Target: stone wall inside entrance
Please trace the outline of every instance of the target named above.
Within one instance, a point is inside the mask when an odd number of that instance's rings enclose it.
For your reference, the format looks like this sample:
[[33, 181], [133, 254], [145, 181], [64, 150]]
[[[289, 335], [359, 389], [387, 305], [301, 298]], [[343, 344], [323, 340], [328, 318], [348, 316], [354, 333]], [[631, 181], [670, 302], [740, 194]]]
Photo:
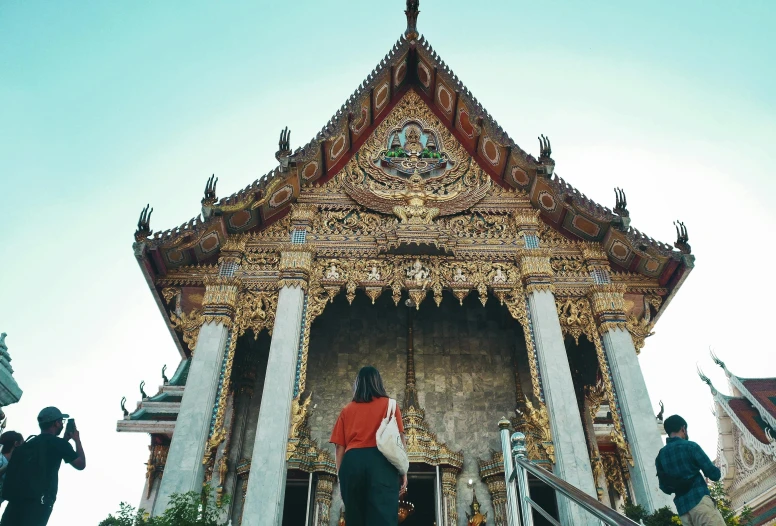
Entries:
[[[475, 295], [464, 300], [463, 306], [450, 294], [438, 308], [429, 296], [413, 313], [415, 360], [418, 395], [431, 430], [453, 450], [463, 450], [464, 468], [458, 479], [458, 507], [459, 521], [465, 518], [473, 494], [466, 483], [472, 478], [483, 511], [493, 517], [487, 486], [479, 480], [477, 459], [489, 458], [492, 450], [500, 450], [497, 422], [502, 416], [513, 417], [515, 405], [514, 355], [525, 354], [525, 343], [521, 327], [493, 297], [484, 308]], [[388, 393], [402, 403], [404, 398], [406, 363], [408, 309], [403, 302], [397, 308], [388, 293], [384, 294], [373, 306], [367, 297], [359, 292], [351, 306], [341, 294], [314, 322], [311, 331], [308, 362], [307, 387], [317, 405], [310, 422], [313, 437], [323, 446], [328, 444], [331, 430], [341, 409], [352, 397], [352, 386], [359, 367], [372, 364], [380, 370]], [[335, 489], [331, 518], [334, 525], [342, 503]], [[521, 369], [521, 384], [530, 381]]]

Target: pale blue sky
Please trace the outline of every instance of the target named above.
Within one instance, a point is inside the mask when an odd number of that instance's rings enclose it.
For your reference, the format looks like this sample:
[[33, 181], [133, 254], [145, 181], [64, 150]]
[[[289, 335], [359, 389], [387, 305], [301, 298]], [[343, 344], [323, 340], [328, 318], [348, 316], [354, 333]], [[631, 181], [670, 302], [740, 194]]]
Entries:
[[[184, 2], [118, 1], [46, 2], [7, 0], [0, 2], [0, 193], [4, 202], [0, 247], [0, 330], [5, 331], [17, 378], [25, 392], [21, 403], [7, 408], [11, 428], [32, 434], [38, 409], [54, 403], [79, 420], [89, 465], [82, 474], [63, 466], [60, 496], [51, 525], [67, 524], [69, 515], [94, 525], [125, 500], [136, 505], [142, 489], [148, 437], [115, 433], [121, 395], [134, 407], [140, 379], [154, 392], [162, 365], [176, 366], [178, 355], [131, 253], [132, 233], [141, 206], [153, 204], [153, 229], [172, 228], [196, 215], [206, 179], [213, 172], [219, 177], [219, 197], [244, 187], [273, 167], [278, 131], [289, 125], [293, 148], [308, 142], [384, 55], [404, 29], [404, 2]], [[597, 201], [612, 206], [614, 185], [626, 190], [634, 227], [671, 243], [674, 218], [685, 220], [698, 265], [646, 344], [641, 361], [655, 406], [663, 398], [669, 413], [680, 412], [691, 422], [691, 434], [713, 458], [717, 439], [708, 391], [693, 372], [698, 361], [721, 389], [726, 387], [721, 374], [706, 356], [709, 344], [738, 374], [776, 376], [770, 335], [773, 282], [768, 276], [776, 214], [773, 209], [776, 126], [776, 45], [771, 35], [776, 6], [773, 2], [478, 2], [422, 0], [418, 27], [448, 64], [520, 146], [536, 155], [536, 136], [543, 132], [551, 137], [558, 174]]]

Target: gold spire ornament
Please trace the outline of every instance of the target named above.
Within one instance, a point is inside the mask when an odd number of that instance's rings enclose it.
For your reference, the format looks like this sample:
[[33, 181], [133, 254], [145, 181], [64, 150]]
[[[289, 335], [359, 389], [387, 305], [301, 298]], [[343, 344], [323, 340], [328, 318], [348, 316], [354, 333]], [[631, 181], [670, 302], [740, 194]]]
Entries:
[[419, 0], [407, 0], [405, 13], [407, 18], [407, 27], [404, 34], [405, 38], [410, 41], [416, 39], [419, 35], [418, 31], [416, 27], [419, 13]]

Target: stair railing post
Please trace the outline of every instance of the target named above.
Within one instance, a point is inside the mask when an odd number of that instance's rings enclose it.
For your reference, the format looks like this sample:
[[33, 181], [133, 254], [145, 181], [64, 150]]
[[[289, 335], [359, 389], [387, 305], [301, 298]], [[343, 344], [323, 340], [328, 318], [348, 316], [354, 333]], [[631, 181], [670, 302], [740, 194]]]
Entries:
[[510, 421], [503, 417], [498, 423], [500, 431], [506, 488], [507, 499], [506, 506], [507, 526], [521, 526], [518, 503], [517, 487], [512, 475], [515, 468], [510, 447], [510, 440], [509, 433]]
[[516, 472], [515, 476], [517, 483], [519, 493], [521, 497], [520, 508], [522, 518], [523, 526], [533, 526], [533, 517], [531, 507], [527, 499], [530, 497], [528, 482], [528, 473], [516, 460], [519, 458], [525, 460], [527, 459], [526, 453], [525, 436], [522, 432], [514, 432], [511, 437], [512, 449], [512, 454], [515, 460], [514, 464]]

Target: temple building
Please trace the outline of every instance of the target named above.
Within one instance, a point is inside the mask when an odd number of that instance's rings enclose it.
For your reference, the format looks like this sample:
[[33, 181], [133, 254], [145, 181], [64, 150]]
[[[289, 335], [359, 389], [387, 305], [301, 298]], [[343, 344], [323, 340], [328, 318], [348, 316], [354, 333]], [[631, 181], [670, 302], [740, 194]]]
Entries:
[[11, 359], [5, 340], [7, 334], [4, 332], [0, 334], [0, 434], [5, 429], [7, 421], [6, 416], [2, 408], [15, 403], [19, 401], [23, 393], [13, 376], [13, 369], [10, 363]]
[[[222, 513], [235, 525], [337, 525], [342, 512], [330, 433], [341, 408], [351, 399], [355, 375], [363, 365], [375, 365], [402, 409], [411, 464], [409, 490], [401, 505], [405, 525], [505, 524], [506, 489], [498, 423], [506, 416], [512, 429], [527, 433], [529, 458], [607, 505], [618, 507], [626, 496], [652, 510], [672, 503], [658, 488], [653, 460], [663, 443], [637, 357], [654, 326], [694, 266], [685, 227], [678, 222], [675, 246], [659, 242], [631, 227], [624, 191], [617, 189], [614, 209], [595, 203], [557, 174], [549, 140], [542, 135], [537, 157], [515, 144], [416, 29], [419, 2], [410, 0], [406, 6], [407, 30], [311, 142], [292, 151], [288, 129], [281, 132], [276, 167], [235, 194], [218, 199], [216, 178], [207, 180], [200, 216], [171, 230], [152, 232], [150, 207], [143, 209], [135, 234], [134, 253], [181, 356], [180, 365], [153, 396], [141, 386], [142, 400], [118, 422], [118, 431], [151, 434], [147, 478], [140, 506], [162, 514], [171, 495], [212, 485], [218, 500], [231, 496]], [[590, 515], [538, 484], [532, 497], [549, 507], [564, 525], [597, 525]]]
[[712, 355], [713, 359], [724, 371], [728, 380], [730, 395], [724, 395], [715, 388], [707, 376], [700, 373], [702, 380], [709, 385], [714, 401], [714, 408], [719, 434], [717, 464], [722, 472], [722, 481], [734, 509], [739, 513], [745, 505], [753, 509], [753, 526], [776, 524], [776, 378], [741, 378], [731, 373], [720, 359]]

